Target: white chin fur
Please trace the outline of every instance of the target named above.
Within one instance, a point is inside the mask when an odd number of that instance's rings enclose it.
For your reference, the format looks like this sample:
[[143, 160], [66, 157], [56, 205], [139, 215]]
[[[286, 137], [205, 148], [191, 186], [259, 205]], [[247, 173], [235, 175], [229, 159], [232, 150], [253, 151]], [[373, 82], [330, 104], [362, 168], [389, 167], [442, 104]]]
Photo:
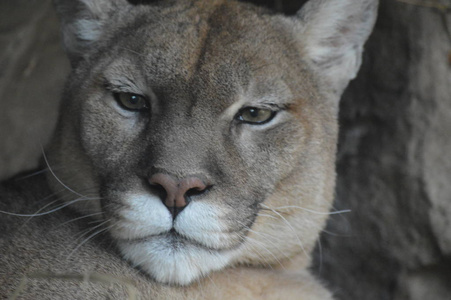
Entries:
[[133, 242], [119, 241], [119, 247], [124, 257], [150, 275], [157, 281], [161, 283], [179, 285], [187, 285], [211, 272], [224, 268], [231, 260], [235, 251], [224, 251], [220, 252], [206, 249], [184, 242], [177, 241], [171, 236], [156, 236], [147, 241], [137, 242]]
[[[116, 213], [121, 217], [110, 230], [113, 237], [117, 238], [119, 247], [124, 257], [150, 275], [159, 282], [169, 284], [186, 285], [212, 271], [221, 269], [227, 265], [238, 251], [236, 250], [225, 250], [217, 251], [213, 249], [229, 248], [236, 244], [236, 235], [227, 231], [227, 225], [224, 221], [228, 212], [226, 208], [203, 202], [192, 202], [178, 215], [174, 223], [170, 213], [158, 197], [144, 193], [126, 193], [121, 197], [125, 207]], [[178, 236], [169, 233], [172, 228], [177, 232]]]

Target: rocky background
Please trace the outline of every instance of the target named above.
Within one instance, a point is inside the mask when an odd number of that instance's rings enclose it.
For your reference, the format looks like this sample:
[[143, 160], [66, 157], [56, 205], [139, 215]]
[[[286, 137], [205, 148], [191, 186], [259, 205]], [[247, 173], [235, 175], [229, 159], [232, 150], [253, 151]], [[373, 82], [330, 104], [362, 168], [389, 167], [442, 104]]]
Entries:
[[0, 0], [0, 144], [0, 179], [4, 179], [20, 171], [36, 167], [41, 154], [41, 144], [45, 145], [49, 140], [56, 122], [59, 100], [66, 77], [70, 70], [70, 66], [60, 44], [59, 25], [50, 0]]
[[[379, 20], [366, 48], [363, 66], [358, 78], [347, 89], [341, 104], [340, 120], [341, 130], [337, 165], [338, 177], [335, 210], [352, 209], [351, 213], [332, 216], [319, 244], [313, 269], [324, 280], [340, 299], [373, 300], [412, 300], [423, 299], [440, 300], [451, 299], [451, 0], [381, 0]], [[56, 122], [59, 99], [69, 66], [59, 42], [58, 23], [49, 0], [1, 0], [0, 8], [0, 179], [4, 179], [18, 172], [36, 167], [41, 153], [41, 145], [46, 145]], [[254, 0], [252, 2], [272, 7], [291, 14], [305, 1], [281, 0], [268, 1]]]
[[[451, 44], [451, 1], [412, 1], [408, 4], [392, 0], [382, 1], [376, 28], [368, 43], [363, 66], [358, 79], [351, 84], [343, 97], [340, 115], [341, 129], [337, 165], [338, 177], [335, 209], [351, 209], [352, 213], [332, 217], [327, 228], [333, 235], [325, 233], [322, 238], [323, 248], [323, 262], [320, 274], [330, 282], [341, 299], [379, 300], [384, 299], [430, 299], [438, 300], [451, 299]], [[425, 7], [435, 3], [437, 8]]]

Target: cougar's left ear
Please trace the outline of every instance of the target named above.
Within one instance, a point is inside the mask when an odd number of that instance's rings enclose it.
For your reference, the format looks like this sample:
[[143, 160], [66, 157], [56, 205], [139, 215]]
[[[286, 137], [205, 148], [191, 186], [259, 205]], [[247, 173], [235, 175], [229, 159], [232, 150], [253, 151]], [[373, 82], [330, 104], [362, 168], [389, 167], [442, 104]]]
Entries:
[[96, 42], [105, 34], [107, 26], [114, 25], [110, 18], [116, 13], [131, 5], [125, 0], [53, 0], [56, 9], [60, 17], [62, 29], [63, 43], [70, 60], [73, 64], [80, 59], [86, 56], [92, 47], [96, 47]]
[[320, 78], [324, 79], [326, 86], [329, 86], [332, 92], [339, 97], [351, 79], [355, 78], [361, 64], [361, 58], [364, 44], [373, 28], [377, 14], [378, 0], [310, 0], [300, 9], [294, 19], [298, 26], [299, 41], [302, 46], [303, 54]]

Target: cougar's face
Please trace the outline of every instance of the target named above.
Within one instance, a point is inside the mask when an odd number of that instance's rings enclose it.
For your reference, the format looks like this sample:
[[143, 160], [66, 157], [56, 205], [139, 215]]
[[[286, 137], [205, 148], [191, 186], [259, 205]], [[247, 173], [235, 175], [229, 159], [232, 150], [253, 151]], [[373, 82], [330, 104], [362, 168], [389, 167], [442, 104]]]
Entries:
[[[325, 108], [297, 49], [291, 42], [290, 32], [269, 16], [257, 17], [251, 12], [242, 12], [231, 7], [229, 12], [218, 11], [207, 16], [197, 10], [165, 13], [142, 9], [120, 17], [125, 26], [119, 26], [89, 59], [80, 63], [72, 76], [63, 115], [63, 126], [58, 138], [59, 152], [57, 161], [66, 167], [58, 175], [77, 186], [96, 186], [99, 199], [88, 202], [89, 210], [102, 213], [110, 233], [124, 257], [160, 282], [183, 285], [234, 262], [274, 261], [312, 247], [325, 217], [288, 208], [300, 205], [322, 213], [328, 210], [333, 182], [332, 175], [335, 137], [335, 125], [332, 111]], [[238, 18], [248, 18], [250, 24], [237, 22]], [[283, 206], [288, 209], [283, 212], [271, 209]], [[315, 230], [314, 238], [304, 232]], [[277, 249], [268, 244], [268, 240], [278, 245]], [[63, 157], [63, 152], [71, 155], [70, 160]]]

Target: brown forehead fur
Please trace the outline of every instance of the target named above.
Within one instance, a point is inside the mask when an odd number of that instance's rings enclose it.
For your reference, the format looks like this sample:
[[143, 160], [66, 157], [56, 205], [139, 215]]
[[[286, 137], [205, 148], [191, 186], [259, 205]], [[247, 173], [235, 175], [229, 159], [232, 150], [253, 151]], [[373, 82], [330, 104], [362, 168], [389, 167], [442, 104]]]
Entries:
[[[206, 90], [207, 85], [222, 83], [222, 93], [246, 82], [251, 76], [255, 79], [266, 78], [282, 79], [289, 78], [286, 82], [294, 94], [303, 96], [308, 101], [317, 100], [314, 92], [316, 88], [302, 61], [300, 45], [295, 45], [289, 26], [285, 25], [282, 19], [260, 8], [233, 1], [185, 1], [159, 8], [151, 7], [144, 8], [139, 7], [127, 13], [128, 26], [123, 27], [97, 52], [102, 56], [106, 49], [116, 48], [116, 54], [136, 62], [132, 70], [137, 76], [144, 76], [151, 87], [156, 89], [160, 86], [167, 88], [173, 86], [186, 92], [190, 88], [192, 93], [201, 93]], [[229, 82], [219, 82], [226, 77]], [[299, 80], [293, 81], [293, 77]]]

